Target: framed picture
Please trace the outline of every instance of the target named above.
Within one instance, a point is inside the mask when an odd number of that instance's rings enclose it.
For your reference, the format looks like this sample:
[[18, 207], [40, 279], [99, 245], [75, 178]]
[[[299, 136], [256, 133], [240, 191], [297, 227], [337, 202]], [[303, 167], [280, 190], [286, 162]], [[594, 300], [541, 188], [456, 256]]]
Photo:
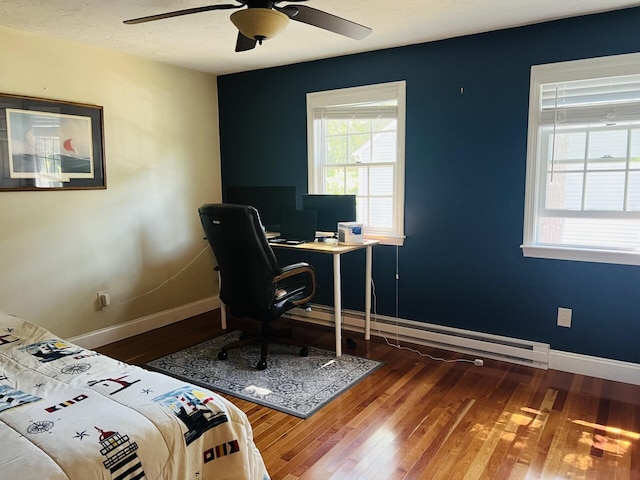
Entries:
[[103, 134], [103, 109], [99, 106], [28, 97], [0, 94], [0, 191], [38, 190], [106, 189]]

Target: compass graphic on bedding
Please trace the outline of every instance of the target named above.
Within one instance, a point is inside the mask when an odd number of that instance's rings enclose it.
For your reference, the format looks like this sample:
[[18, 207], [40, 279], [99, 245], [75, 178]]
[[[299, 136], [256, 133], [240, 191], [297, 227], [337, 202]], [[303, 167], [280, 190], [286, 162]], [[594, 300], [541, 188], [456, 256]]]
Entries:
[[66, 365], [61, 369], [61, 373], [65, 374], [76, 375], [85, 372], [91, 368], [91, 365], [87, 363], [73, 363], [75, 364]]
[[27, 429], [27, 433], [33, 435], [45, 433], [52, 429], [54, 425], [53, 421], [49, 421], [43, 420], [45, 421], [37, 421], [31, 422]]
[[142, 464], [136, 452], [139, 446], [127, 436], [114, 431], [106, 431], [99, 428], [95, 427], [100, 433], [99, 441], [101, 446], [100, 452], [106, 459], [102, 462], [106, 469], [110, 471], [111, 479], [141, 479], [146, 478]]

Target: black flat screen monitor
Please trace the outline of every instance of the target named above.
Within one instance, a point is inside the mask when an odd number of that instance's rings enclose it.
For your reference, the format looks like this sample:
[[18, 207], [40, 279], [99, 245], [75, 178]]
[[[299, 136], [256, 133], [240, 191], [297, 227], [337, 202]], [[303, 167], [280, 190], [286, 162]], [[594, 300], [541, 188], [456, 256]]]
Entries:
[[307, 210], [283, 210], [282, 215], [282, 221], [280, 233], [280, 237], [287, 240], [298, 241], [311, 242], [315, 240], [317, 221], [317, 215], [315, 211]]
[[280, 228], [283, 210], [292, 210], [296, 209], [296, 186], [234, 186], [225, 188], [225, 195], [224, 199], [225, 203], [229, 203], [252, 206], [258, 210], [263, 225], [267, 231], [280, 231]]
[[337, 232], [337, 222], [348, 222], [356, 220], [356, 195], [307, 194], [302, 195], [302, 196], [302, 209], [307, 210], [315, 210], [317, 213], [317, 230], [324, 232]]

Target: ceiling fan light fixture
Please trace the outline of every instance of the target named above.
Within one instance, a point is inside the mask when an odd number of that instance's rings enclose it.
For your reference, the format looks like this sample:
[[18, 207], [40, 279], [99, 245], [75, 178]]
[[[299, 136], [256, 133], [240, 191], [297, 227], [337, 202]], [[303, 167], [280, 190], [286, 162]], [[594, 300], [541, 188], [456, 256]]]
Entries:
[[285, 14], [275, 10], [266, 8], [246, 8], [248, 9], [239, 10], [232, 14], [230, 18], [232, 22], [245, 37], [259, 41], [274, 37], [276, 35], [285, 28], [290, 18]]

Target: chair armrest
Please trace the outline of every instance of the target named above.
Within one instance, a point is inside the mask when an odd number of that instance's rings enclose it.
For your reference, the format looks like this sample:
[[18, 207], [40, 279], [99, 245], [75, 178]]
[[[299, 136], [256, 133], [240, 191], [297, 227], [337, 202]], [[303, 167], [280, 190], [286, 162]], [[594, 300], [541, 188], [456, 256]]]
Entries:
[[274, 285], [281, 281], [294, 276], [301, 275], [310, 275], [312, 283], [313, 283], [315, 287], [315, 270], [308, 264], [304, 262], [301, 262], [293, 264], [284, 267], [280, 269], [280, 274], [274, 277], [273, 281]]
[[280, 275], [277, 276], [276, 279], [283, 278], [287, 278], [285, 277], [290, 275], [282, 276], [293, 270], [297, 270], [300, 269], [300, 274], [304, 269], [306, 267], [311, 268], [308, 263], [304, 262], [299, 262], [280, 268]]
[[281, 296], [277, 299], [290, 301], [296, 305], [306, 303], [315, 295], [316, 285], [315, 270], [308, 264], [304, 262], [300, 262], [280, 268], [280, 274], [274, 277], [273, 281], [276, 291], [281, 290]]

